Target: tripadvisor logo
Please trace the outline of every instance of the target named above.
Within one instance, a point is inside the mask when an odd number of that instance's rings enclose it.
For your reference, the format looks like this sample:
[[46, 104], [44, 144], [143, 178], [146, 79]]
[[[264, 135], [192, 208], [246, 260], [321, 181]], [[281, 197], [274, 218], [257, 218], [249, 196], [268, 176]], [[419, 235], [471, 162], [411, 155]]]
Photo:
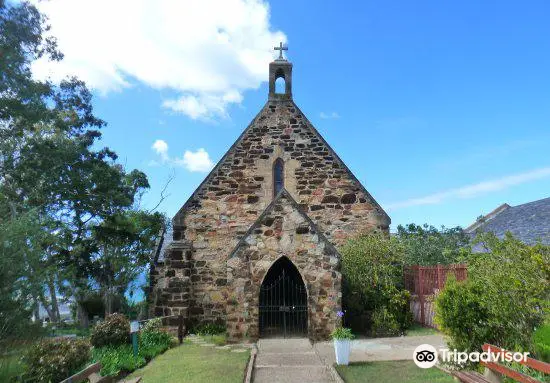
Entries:
[[468, 362], [526, 362], [530, 352], [514, 352], [503, 350], [493, 351], [489, 348], [487, 351], [481, 352], [460, 352], [455, 349], [454, 350], [444, 349], [437, 350], [432, 345], [426, 344], [422, 344], [415, 349], [413, 355], [413, 359], [416, 365], [421, 368], [431, 368], [437, 363], [438, 359], [444, 362], [448, 362], [462, 364]]
[[424, 369], [433, 367], [437, 362], [438, 358], [438, 354], [436, 348], [428, 344], [422, 344], [417, 347], [414, 351], [413, 356], [414, 361], [417, 366]]

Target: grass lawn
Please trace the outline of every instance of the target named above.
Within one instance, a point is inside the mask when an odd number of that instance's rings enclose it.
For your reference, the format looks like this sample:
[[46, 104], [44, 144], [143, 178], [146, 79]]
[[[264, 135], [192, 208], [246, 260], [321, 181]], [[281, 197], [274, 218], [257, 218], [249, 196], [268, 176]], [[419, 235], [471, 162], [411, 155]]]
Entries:
[[216, 335], [201, 335], [199, 336], [207, 342], [207, 343], [211, 343], [216, 345], [219, 346], [225, 345], [226, 343], [227, 338], [225, 334], [220, 334]]
[[407, 330], [406, 335], [407, 336], [416, 336], [435, 335], [440, 334], [436, 329], [427, 327], [424, 327], [417, 323], [413, 323], [413, 325]]
[[0, 382], [8, 382], [14, 380], [16, 377], [24, 372], [24, 368], [20, 360], [21, 356], [19, 353], [14, 355], [6, 356], [0, 356]]
[[335, 366], [338, 372], [345, 382], [349, 383], [360, 382], [392, 382], [415, 383], [423, 383], [427, 382], [434, 383], [454, 382], [453, 378], [444, 372], [436, 368], [422, 369], [416, 366], [413, 361], [408, 360], [406, 361], [391, 361], [375, 362], [353, 363], [348, 366]]
[[131, 374], [129, 378], [141, 376], [144, 383], [167, 382], [230, 382], [240, 383], [243, 381], [246, 367], [249, 357], [250, 352], [235, 353], [228, 350], [219, 350], [212, 347], [204, 347], [187, 343], [171, 349], [155, 358], [147, 365]]

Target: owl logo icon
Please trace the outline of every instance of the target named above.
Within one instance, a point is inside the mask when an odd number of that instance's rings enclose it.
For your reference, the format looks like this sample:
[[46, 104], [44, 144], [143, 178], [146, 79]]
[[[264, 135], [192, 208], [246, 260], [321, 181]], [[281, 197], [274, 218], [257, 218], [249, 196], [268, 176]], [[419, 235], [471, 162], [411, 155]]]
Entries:
[[413, 355], [413, 359], [416, 365], [421, 368], [430, 368], [434, 366], [437, 362], [438, 357], [437, 350], [432, 346], [428, 344], [423, 344], [418, 346], [415, 350]]

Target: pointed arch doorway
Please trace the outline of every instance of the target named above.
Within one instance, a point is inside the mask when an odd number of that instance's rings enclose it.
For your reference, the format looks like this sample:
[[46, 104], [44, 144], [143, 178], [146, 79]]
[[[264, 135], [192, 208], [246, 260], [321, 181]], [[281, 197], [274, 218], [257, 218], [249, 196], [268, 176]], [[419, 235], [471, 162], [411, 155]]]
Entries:
[[259, 307], [259, 328], [261, 337], [302, 337], [307, 336], [308, 326], [307, 292], [301, 276], [298, 270], [290, 260], [286, 257], [281, 257], [271, 266], [264, 279], [260, 288]]

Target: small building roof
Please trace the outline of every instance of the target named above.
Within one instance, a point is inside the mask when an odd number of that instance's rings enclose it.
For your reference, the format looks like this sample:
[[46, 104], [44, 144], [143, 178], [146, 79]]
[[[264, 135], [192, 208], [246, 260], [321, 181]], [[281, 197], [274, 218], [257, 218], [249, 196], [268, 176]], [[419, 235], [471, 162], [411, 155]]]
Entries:
[[469, 226], [465, 231], [473, 235], [478, 231], [489, 232], [493, 232], [497, 237], [502, 238], [506, 232], [511, 232], [514, 237], [529, 245], [533, 245], [539, 242], [550, 246], [550, 198], [543, 199], [515, 206], [511, 206], [507, 204], [502, 205], [490, 213], [483, 217], [483, 219]]

